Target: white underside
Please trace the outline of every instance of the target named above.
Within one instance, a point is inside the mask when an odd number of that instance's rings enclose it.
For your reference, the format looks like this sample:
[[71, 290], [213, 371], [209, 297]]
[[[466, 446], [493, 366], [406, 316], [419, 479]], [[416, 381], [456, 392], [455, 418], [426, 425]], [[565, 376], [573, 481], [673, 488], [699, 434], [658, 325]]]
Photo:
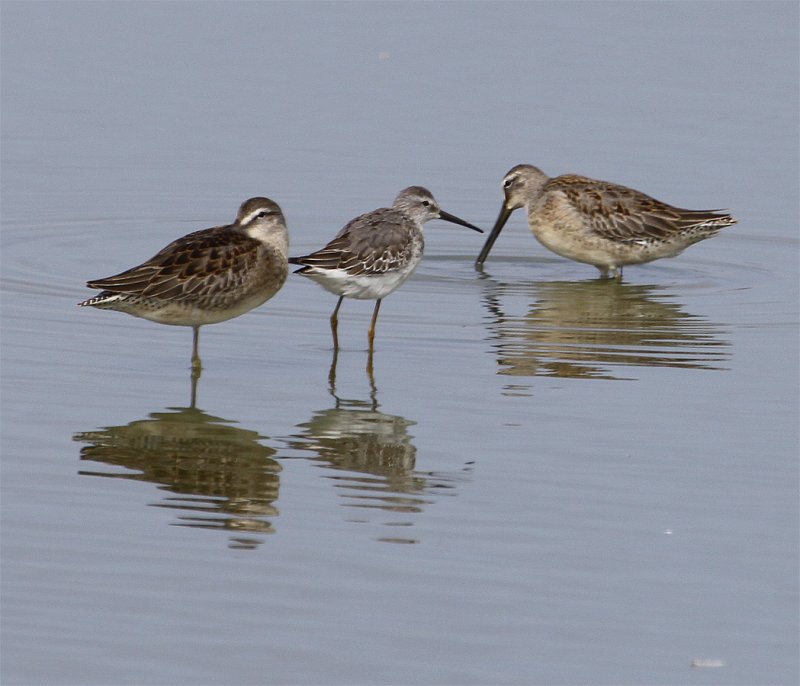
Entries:
[[403, 268], [378, 275], [368, 275], [354, 276], [341, 269], [323, 270], [313, 268], [302, 275], [318, 283], [328, 291], [336, 295], [357, 299], [380, 299], [385, 297], [395, 290], [409, 278], [419, 264], [419, 259], [413, 264]]

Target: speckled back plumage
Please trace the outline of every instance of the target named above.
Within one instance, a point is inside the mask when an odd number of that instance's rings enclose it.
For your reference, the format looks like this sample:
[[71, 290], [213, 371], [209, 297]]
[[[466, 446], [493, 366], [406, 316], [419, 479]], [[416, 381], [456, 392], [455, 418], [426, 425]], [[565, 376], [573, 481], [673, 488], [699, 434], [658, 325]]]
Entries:
[[282, 286], [288, 273], [288, 238], [283, 216], [277, 204], [265, 198], [253, 198], [243, 203], [233, 224], [196, 231], [173, 241], [144, 263], [116, 275], [87, 282], [89, 288], [104, 289], [101, 293], [79, 305], [118, 310], [163, 323], [192, 326], [221, 321], [237, 316], [272, 297]]
[[344, 226], [329, 243], [321, 249], [307, 255], [289, 258], [289, 263], [302, 265], [296, 272], [316, 282], [328, 291], [337, 295], [339, 299], [331, 317], [334, 349], [338, 349], [338, 311], [344, 298], [377, 300], [368, 335], [371, 351], [373, 346], [375, 327], [381, 300], [398, 288], [409, 278], [421, 261], [424, 247], [423, 223], [436, 217], [482, 232], [479, 228], [441, 210], [429, 190], [419, 186], [412, 186], [401, 191], [395, 199], [391, 208], [381, 208], [359, 216]]
[[[245, 234], [237, 227], [224, 226], [195, 232], [174, 241], [145, 263], [114, 276], [87, 282], [90, 288], [107, 289], [97, 298], [113, 294], [123, 294], [166, 301], [180, 302], [203, 308], [223, 308], [229, 306], [245, 293], [262, 286], [270, 273], [280, 279], [280, 254]], [[283, 271], [288, 271], [284, 264]]]
[[503, 178], [505, 199], [496, 223], [475, 262], [482, 265], [511, 213], [522, 206], [527, 209], [529, 225], [535, 237], [550, 250], [567, 258], [594, 265], [606, 276], [609, 272], [621, 277], [623, 265], [640, 264], [667, 257], [674, 257], [692, 244], [714, 235], [723, 227], [736, 223], [734, 218], [721, 210], [691, 210], [675, 207], [636, 190], [617, 184], [572, 174], [550, 178], [539, 169], [531, 165], [516, 165]]
[[674, 207], [636, 190], [614, 183], [591, 179], [583, 176], [568, 174], [549, 179], [543, 187], [543, 194], [561, 191], [585, 220], [588, 228], [601, 237], [614, 241], [665, 241], [678, 236], [696, 235], [696, 241], [712, 236], [722, 228], [736, 222], [732, 217], [717, 210], [691, 210]]
[[311, 254], [290, 260], [294, 263], [305, 265], [297, 273], [306, 273], [313, 268], [328, 269], [340, 269], [353, 276], [364, 275], [378, 275], [407, 266], [413, 259], [421, 257], [424, 247], [424, 237], [422, 231], [408, 214], [395, 208], [381, 208], [360, 216], [346, 224], [327, 245]]

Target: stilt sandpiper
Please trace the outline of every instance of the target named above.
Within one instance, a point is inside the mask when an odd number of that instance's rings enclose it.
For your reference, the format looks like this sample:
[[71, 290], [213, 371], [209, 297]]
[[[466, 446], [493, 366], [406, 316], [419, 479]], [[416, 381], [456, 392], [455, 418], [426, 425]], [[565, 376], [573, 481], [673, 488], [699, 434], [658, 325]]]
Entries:
[[308, 255], [289, 258], [289, 263], [302, 265], [295, 273], [308, 277], [339, 297], [338, 301], [330, 319], [334, 345], [334, 350], [338, 350], [338, 313], [344, 298], [376, 300], [368, 335], [370, 353], [373, 349], [376, 323], [382, 299], [402, 285], [416, 269], [422, 257], [424, 245], [423, 223], [437, 218], [481, 232], [479, 228], [442, 210], [430, 192], [423, 187], [413, 186], [400, 191], [391, 208], [381, 208], [362, 215], [352, 220], [323, 248]]

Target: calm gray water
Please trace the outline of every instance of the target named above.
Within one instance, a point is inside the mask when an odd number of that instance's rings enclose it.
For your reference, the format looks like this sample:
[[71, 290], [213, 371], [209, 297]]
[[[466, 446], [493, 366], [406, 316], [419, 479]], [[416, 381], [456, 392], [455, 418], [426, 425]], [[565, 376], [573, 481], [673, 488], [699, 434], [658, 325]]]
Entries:
[[[4, 684], [788, 684], [798, 681], [798, 9], [796, 3], [2, 3], [2, 680]], [[244, 198], [266, 194], [284, 207], [296, 255], [320, 246], [352, 216], [385, 205], [407, 184], [426, 184], [448, 211], [489, 229], [501, 204], [501, 176], [519, 162], [618, 181], [684, 207], [729, 207], [740, 223], [672, 260], [626, 269], [624, 284], [599, 282], [594, 269], [551, 255], [532, 238], [520, 213], [514, 215], [481, 274], [472, 268], [483, 238], [437, 221], [427, 225], [426, 258], [414, 278], [382, 304], [373, 376], [364, 370], [371, 303], [347, 301], [340, 315], [341, 352], [333, 384], [328, 318], [336, 299], [297, 276], [268, 304], [241, 318], [202, 330], [204, 370], [191, 408], [190, 331], [74, 306], [88, 294], [83, 282], [138, 264], [179, 234], [230, 221]]]

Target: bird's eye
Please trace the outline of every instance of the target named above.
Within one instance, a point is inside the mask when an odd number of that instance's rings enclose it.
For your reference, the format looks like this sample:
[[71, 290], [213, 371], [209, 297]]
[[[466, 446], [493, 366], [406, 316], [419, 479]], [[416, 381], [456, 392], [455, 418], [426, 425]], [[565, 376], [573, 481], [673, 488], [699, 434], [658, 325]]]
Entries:
[[269, 214], [270, 213], [266, 210], [264, 210], [255, 215], [259, 218], [264, 218], [268, 216]]
[[514, 180], [510, 178], [509, 179], [505, 179], [503, 184], [504, 188], [508, 188], [512, 185]]
[[431, 202], [427, 200], [423, 200], [422, 203], [422, 205], [426, 207], [430, 207], [431, 206]]

